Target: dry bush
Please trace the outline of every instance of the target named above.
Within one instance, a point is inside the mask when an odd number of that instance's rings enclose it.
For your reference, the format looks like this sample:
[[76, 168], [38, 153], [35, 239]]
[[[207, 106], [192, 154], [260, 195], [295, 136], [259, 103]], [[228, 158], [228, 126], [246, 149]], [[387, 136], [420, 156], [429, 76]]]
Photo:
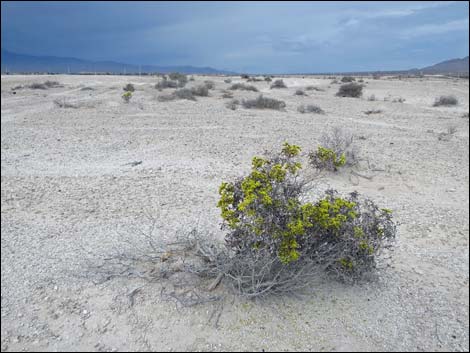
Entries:
[[250, 76], [246, 74], [242, 74], [241, 77], [243, 79], [249, 79], [250, 77]]
[[82, 88], [81, 87], [81, 91], [92, 91], [96, 90], [92, 87], [87, 86]]
[[268, 76], [265, 76], [264, 79], [266, 82], [271, 82], [272, 81], [272, 77]]
[[395, 98], [391, 101], [394, 103], [403, 103], [407, 100], [401, 97], [396, 97], [398, 98]]
[[188, 81], [187, 75], [176, 72], [172, 72], [174, 73], [169, 73], [168, 76], [170, 80], [177, 81], [178, 83], [178, 87], [184, 87]]
[[236, 110], [239, 106], [240, 104], [239, 100], [235, 99], [234, 99], [230, 101], [226, 104], [226, 106], [227, 108], [232, 110]]
[[375, 114], [379, 114], [383, 112], [382, 110], [368, 110], [363, 113], [367, 115]]
[[163, 79], [156, 84], [155, 83], [155, 88], [159, 90], [165, 89], [168, 88], [178, 88], [178, 82], [176, 81], [168, 80], [165, 76]]
[[229, 91], [223, 91], [222, 97], [227, 99], [228, 98], [233, 98], [233, 93]]
[[437, 98], [436, 99], [433, 105], [434, 107], [439, 106], [453, 106], [458, 105], [458, 99], [454, 96], [449, 95], [447, 96], [441, 96]]
[[249, 91], [258, 92], [258, 90], [255, 86], [249, 85], [242, 83], [235, 83], [228, 89], [233, 90], [244, 90]]
[[306, 95], [305, 91], [301, 90], [302, 89], [298, 89], [295, 91], [295, 95], [300, 96], [306, 96]]
[[469, 112], [465, 113], [461, 116], [463, 118], [467, 118], [468, 120], [469, 116]]
[[342, 167], [355, 165], [359, 162], [358, 153], [359, 155], [358, 148], [353, 144], [354, 138], [352, 134], [338, 127], [335, 127], [329, 132], [323, 134], [320, 140], [320, 145], [316, 150], [309, 153], [310, 162], [315, 169], [332, 171], [336, 172]]
[[272, 89], [274, 89], [287, 88], [287, 87], [282, 79], [278, 79], [273, 82], [273, 84], [269, 87]]
[[307, 86], [305, 89], [308, 91], [313, 91], [311, 90], [315, 91], [324, 92], [324, 89], [318, 88], [320, 87], [312, 86]]
[[73, 109], [79, 108], [78, 105], [70, 103], [66, 101], [65, 97], [62, 99], [56, 99], [53, 101], [54, 105], [60, 108], [75, 108]]
[[208, 81], [204, 81], [204, 84], [206, 88], [210, 90], [210, 89], [214, 89], [215, 87], [215, 83], [213, 81], [207, 80]]
[[259, 82], [263, 81], [263, 79], [252, 76], [253, 77], [251, 77], [246, 81], [249, 82]]
[[341, 82], [344, 83], [349, 83], [355, 81], [355, 78], [351, 76], [344, 76], [343, 78], [342, 76]]
[[228, 79], [224, 79], [224, 82], [228, 84], [229, 84], [233, 81], [231, 79], [227, 78]]
[[59, 82], [55, 81], [50, 81], [48, 80], [43, 83], [33, 83], [28, 86], [31, 89], [40, 89], [44, 90], [50, 88], [54, 88], [63, 87]]
[[257, 109], [268, 109], [281, 110], [286, 107], [286, 106], [285, 102], [278, 100], [270, 98], [263, 97], [263, 95], [259, 95], [256, 99], [243, 100], [241, 105], [245, 108], [250, 109], [254, 108]]
[[[149, 281], [162, 283], [162, 296], [186, 307], [208, 302], [220, 300], [220, 296], [208, 294], [220, 283], [244, 298], [259, 298], [271, 295], [290, 294], [300, 291], [325, 276], [351, 283], [370, 278], [376, 272], [379, 257], [393, 244], [396, 232], [391, 210], [380, 208], [371, 200], [361, 197], [355, 192], [343, 197], [333, 190], [328, 190], [315, 201], [304, 202], [305, 195], [313, 188], [312, 180], [305, 177], [299, 157], [300, 147], [285, 142], [280, 153], [253, 158], [251, 172], [247, 175], [232, 182], [223, 182], [219, 189], [220, 198], [218, 203], [223, 221], [222, 227], [226, 232], [224, 242], [204, 236], [194, 229], [186, 234], [173, 236], [171, 242], [164, 242], [154, 236], [157, 222], [152, 218], [148, 230], [139, 229], [132, 235], [139, 238], [130, 254], [122, 249], [114, 256], [107, 256], [102, 263], [94, 267], [101, 279], [94, 283], [101, 283], [115, 277], [133, 277]], [[132, 306], [132, 292], [128, 295]], [[209, 284], [204, 291], [204, 283]]]
[[[180, 99], [196, 101], [197, 100], [193, 93], [196, 92], [192, 89], [185, 88], [181, 88], [168, 95], [161, 95], [157, 97], [157, 101], [164, 102], [171, 101]], [[205, 92], [201, 92], [208, 89], [204, 86], [200, 86], [200, 87], [204, 88], [197, 92], [199, 93], [203, 93]]]
[[340, 88], [336, 95], [340, 97], [349, 97], [358, 98], [362, 96], [362, 92], [363, 86], [360, 84], [354, 83], [348, 83], [340, 86]]
[[377, 99], [375, 95], [373, 94], [366, 99], [369, 101], [376, 101]]
[[299, 111], [297, 112], [303, 113], [301, 114], [307, 113], [324, 114], [324, 111], [319, 106], [311, 104], [307, 104], [309, 105], [300, 105], [297, 110]]
[[205, 97], [209, 96], [209, 89], [207, 85], [205, 84], [203, 85], [199, 85], [190, 89], [191, 93], [195, 96], [198, 96]]
[[124, 91], [129, 92], [134, 92], [135, 90], [135, 88], [133, 84], [129, 83], [127, 84], [123, 87], [123, 89]]

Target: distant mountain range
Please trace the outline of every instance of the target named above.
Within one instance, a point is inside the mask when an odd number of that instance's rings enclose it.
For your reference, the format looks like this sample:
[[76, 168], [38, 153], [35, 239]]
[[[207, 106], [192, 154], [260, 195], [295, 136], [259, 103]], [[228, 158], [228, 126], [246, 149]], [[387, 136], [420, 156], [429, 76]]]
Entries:
[[453, 59], [441, 62], [437, 64], [423, 68], [418, 70], [425, 74], [434, 74], [457, 73], [469, 73], [469, 56], [459, 59]]
[[219, 70], [209, 67], [179, 66], [162, 66], [144, 65], [140, 66], [110, 61], [91, 61], [67, 57], [43, 56], [35, 56], [24, 54], [20, 54], [1, 49], [1, 69], [2, 73], [6, 72], [13, 73], [33, 73], [37, 72], [66, 73], [114, 73], [118, 74], [143, 73], [162, 73], [177, 72], [189, 74], [235, 74], [232, 72]]
[[[120, 63], [112, 61], [95, 61], [83, 60], [75, 58], [48, 56], [36, 56], [14, 53], [1, 48], [1, 69], [2, 73], [6, 72], [13, 73], [42, 73], [46, 72], [57, 73], [111, 73], [115, 74], [150, 73], [162, 73], [177, 72], [189, 74], [237, 74], [234, 72], [219, 70], [209, 67], [179, 66], [164, 66], [142, 65], [142, 66]], [[412, 73], [435, 74], [469, 74], [469, 56], [464, 58], [447, 60], [437, 64], [420, 69], [416, 69], [396, 71], [381, 71], [381, 73], [402, 74]]]

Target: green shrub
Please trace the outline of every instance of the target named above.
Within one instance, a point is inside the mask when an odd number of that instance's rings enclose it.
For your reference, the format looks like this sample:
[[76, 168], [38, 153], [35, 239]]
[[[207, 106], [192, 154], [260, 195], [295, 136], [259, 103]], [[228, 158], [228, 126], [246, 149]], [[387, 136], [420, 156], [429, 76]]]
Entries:
[[357, 147], [353, 145], [354, 138], [350, 133], [346, 132], [340, 128], [336, 127], [329, 132], [325, 133], [321, 136], [320, 143], [316, 150], [309, 153], [310, 162], [314, 168], [336, 172], [342, 167], [355, 165], [358, 161], [358, 155], [359, 153]]
[[327, 191], [325, 195], [316, 202], [302, 203], [304, 182], [299, 174], [302, 166], [299, 160], [300, 146], [290, 145], [286, 141], [280, 153], [268, 159], [257, 157], [253, 157], [251, 173], [233, 183], [225, 182], [219, 188], [220, 199], [218, 203], [227, 233], [225, 237], [225, 242], [231, 254], [223, 260], [222, 271], [240, 293], [252, 297], [272, 293], [294, 291], [324, 271], [344, 280], [353, 280], [361, 278], [375, 268], [376, 258], [383, 246], [395, 238], [395, 229], [390, 210], [380, 209], [370, 200], [361, 200], [356, 192], [342, 199], [334, 190]]
[[132, 97], [132, 93], [129, 91], [125, 92], [122, 96], [122, 100], [123, 99], [125, 103], [129, 103]]

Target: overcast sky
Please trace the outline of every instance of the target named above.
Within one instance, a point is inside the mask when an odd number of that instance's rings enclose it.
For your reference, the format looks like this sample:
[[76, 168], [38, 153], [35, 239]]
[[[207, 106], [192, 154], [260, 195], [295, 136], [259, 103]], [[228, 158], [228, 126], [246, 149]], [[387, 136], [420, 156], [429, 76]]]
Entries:
[[110, 60], [134, 64], [208, 66], [240, 72], [285, 73], [384, 70], [405, 69], [427, 66], [447, 59], [467, 56], [469, 51], [469, 10], [467, 1], [411, 2], [274, 2], [267, 3], [245, 2], [78, 2], [23, 2], [1, 1], [1, 45], [3, 49], [25, 54], [63, 56], [92, 60]]

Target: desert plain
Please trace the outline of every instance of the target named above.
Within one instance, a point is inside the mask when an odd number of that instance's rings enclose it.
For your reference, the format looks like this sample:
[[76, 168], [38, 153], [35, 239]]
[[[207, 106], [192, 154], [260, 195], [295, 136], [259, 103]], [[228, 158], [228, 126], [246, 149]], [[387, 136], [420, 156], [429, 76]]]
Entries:
[[[363, 98], [335, 97], [339, 86], [326, 76], [283, 76], [287, 89], [270, 89], [268, 82], [251, 82], [260, 92], [233, 91], [234, 99], [254, 98], [261, 94], [285, 101], [285, 110], [227, 109], [222, 90], [230, 88], [224, 77], [195, 75], [188, 87], [211, 79], [215, 84], [208, 97], [162, 102], [156, 98], [172, 89], [160, 92], [153, 87], [159, 78], [151, 76], [57, 75], [1, 75], [1, 351], [250, 351], [469, 351], [469, 80], [436, 76], [365, 78]], [[90, 265], [120, 249], [146, 246], [140, 232], [155, 219], [155, 238], [168, 239], [191, 229], [223, 240], [220, 211], [217, 207], [219, 183], [248, 174], [252, 156], [279, 150], [284, 140], [302, 146], [303, 158], [319, 144], [320, 135], [336, 126], [353, 133], [363, 161], [356, 169], [324, 174], [318, 179], [318, 189], [334, 188], [344, 194], [355, 190], [394, 212], [398, 233], [394, 249], [375, 280], [354, 285], [331, 281], [317, 283], [301, 295], [251, 301], [228, 294], [222, 302], [183, 307], [159, 295], [164, 284], [126, 277], [97, 281]], [[61, 87], [45, 89], [14, 88], [48, 80], [60, 82]], [[434, 107], [434, 99], [442, 95], [455, 95], [459, 105]], [[326, 114], [300, 114], [296, 108], [302, 104], [317, 104]], [[124, 103], [121, 97], [126, 83], [136, 86], [130, 103]], [[296, 89], [315, 86], [306, 96], [295, 96]], [[60, 107], [53, 101], [68, 102], [72, 107]], [[232, 83], [246, 82], [238, 76], [233, 76]], [[364, 114], [370, 110], [381, 110], [374, 114]], [[225, 293], [222, 285], [215, 293]]]

